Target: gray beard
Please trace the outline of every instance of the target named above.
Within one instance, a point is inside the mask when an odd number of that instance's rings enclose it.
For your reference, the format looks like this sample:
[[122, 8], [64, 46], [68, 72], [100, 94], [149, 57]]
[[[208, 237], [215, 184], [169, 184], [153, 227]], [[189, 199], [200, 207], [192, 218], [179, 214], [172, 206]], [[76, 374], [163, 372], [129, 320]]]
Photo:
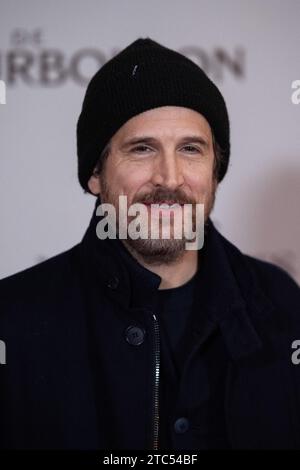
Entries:
[[149, 265], [169, 264], [173, 263], [181, 258], [186, 250], [185, 245], [186, 241], [183, 239], [143, 239], [139, 238], [135, 240], [128, 238], [122, 241], [129, 251], [136, 257], [136, 255]]
[[[184, 238], [180, 239], [171, 238], [167, 239], [160, 238], [158, 239], [150, 239], [152, 238], [144, 239], [141, 238], [133, 239], [129, 237], [126, 239], [121, 239], [124, 245], [133, 256], [149, 265], [171, 264], [181, 259], [186, 251], [186, 241], [192, 241]], [[206, 232], [208, 218], [214, 206], [216, 193], [215, 188], [211, 194], [211, 198], [207, 207], [205, 207], [204, 224], [204, 237]], [[113, 199], [110, 195], [108, 188], [103, 178], [102, 183], [103, 193], [101, 197], [102, 202], [108, 202], [112, 203]], [[193, 231], [196, 231], [196, 223], [193, 216]], [[118, 221], [117, 223], [117, 237], [119, 232]], [[117, 215], [117, 222], [118, 220], [118, 213]]]

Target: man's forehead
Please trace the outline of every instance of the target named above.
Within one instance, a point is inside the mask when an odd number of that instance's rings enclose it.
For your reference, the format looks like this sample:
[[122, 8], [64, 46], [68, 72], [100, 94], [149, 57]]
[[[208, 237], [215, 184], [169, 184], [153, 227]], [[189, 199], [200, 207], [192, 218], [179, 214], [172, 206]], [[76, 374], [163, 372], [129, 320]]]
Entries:
[[119, 140], [126, 141], [143, 137], [151, 138], [155, 139], [170, 138], [182, 139], [188, 137], [208, 139], [211, 137], [211, 128], [204, 116], [197, 112], [188, 108], [168, 106], [152, 109], [139, 114], [126, 122], [116, 133], [114, 137]]

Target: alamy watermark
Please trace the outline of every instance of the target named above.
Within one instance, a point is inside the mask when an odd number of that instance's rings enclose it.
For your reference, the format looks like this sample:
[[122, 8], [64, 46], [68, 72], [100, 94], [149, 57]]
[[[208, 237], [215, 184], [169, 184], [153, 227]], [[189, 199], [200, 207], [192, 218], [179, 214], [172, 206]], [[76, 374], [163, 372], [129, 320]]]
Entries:
[[0, 80], [0, 104], [6, 104], [6, 85], [4, 81], [2, 80]]
[[293, 350], [294, 348], [295, 350], [291, 357], [292, 363], [295, 365], [299, 365], [300, 363], [300, 340], [294, 340], [291, 346]]
[[2, 340], [0, 340], [0, 365], [2, 365], [6, 364], [6, 345], [4, 341]]
[[96, 227], [96, 233], [99, 239], [104, 239], [108, 238], [115, 239], [125, 239], [130, 238], [134, 240], [139, 238], [156, 240], [159, 239], [182, 239], [186, 240], [185, 245], [186, 250], [198, 250], [202, 248], [204, 241], [204, 204], [181, 204], [175, 203], [169, 204], [165, 203], [155, 204], [134, 203], [127, 207], [127, 195], [119, 195], [118, 215], [114, 205], [109, 203], [103, 203], [99, 205], [96, 211], [96, 216], [102, 216]]
[[295, 90], [292, 94], [291, 96], [291, 100], [293, 104], [300, 104], [300, 80], [294, 80], [291, 85], [291, 88]]

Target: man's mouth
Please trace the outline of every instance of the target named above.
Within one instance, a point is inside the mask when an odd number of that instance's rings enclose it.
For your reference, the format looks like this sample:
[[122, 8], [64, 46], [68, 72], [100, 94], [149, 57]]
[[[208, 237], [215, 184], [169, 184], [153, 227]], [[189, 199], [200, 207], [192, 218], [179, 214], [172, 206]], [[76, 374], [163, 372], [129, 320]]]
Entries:
[[173, 209], [173, 210], [179, 208], [183, 206], [183, 204], [177, 202], [171, 201], [162, 200], [160, 201], [155, 202], [153, 201], [148, 201], [144, 202], [144, 205], [149, 206], [153, 205], [151, 204], [159, 205], [160, 209], [168, 210]]

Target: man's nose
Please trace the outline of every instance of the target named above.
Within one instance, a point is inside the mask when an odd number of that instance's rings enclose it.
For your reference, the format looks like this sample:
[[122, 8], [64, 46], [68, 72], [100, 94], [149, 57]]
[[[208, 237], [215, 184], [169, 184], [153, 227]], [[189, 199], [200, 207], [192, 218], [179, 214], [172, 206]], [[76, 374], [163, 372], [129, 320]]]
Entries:
[[162, 152], [157, 158], [153, 170], [152, 179], [152, 183], [156, 186], [163, 186], [172, 190], [176, 189], [183, 184], [184, 180], [182, 170], [182, 165], [178, 157], [171, 151], [166, 152]]

